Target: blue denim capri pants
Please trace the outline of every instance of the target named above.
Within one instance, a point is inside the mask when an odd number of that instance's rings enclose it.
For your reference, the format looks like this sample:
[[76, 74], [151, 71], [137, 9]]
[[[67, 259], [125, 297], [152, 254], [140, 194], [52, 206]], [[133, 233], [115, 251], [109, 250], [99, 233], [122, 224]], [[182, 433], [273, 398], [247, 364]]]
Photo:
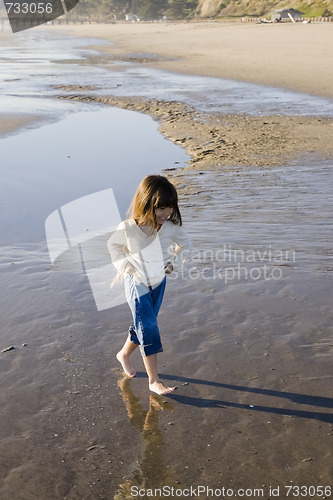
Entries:
[[132, 313], [134, 324], [129, 327], [130, 340], [135, 344], [139, 345], [142, 356], [148, 356], [163, 351], [157, 319], [163, 298], [166, 284], [166, 277], [154, 288], [145, 286], [143, 283], [136, 281], [134, 275], [125, 276], [125, 295]]

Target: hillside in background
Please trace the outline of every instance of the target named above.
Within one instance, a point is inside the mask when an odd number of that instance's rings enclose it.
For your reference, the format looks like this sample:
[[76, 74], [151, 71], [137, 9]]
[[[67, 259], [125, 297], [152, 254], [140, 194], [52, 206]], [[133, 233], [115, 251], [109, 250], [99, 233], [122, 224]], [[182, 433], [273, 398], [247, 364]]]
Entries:
[[309, 0], [296, 0], [292, 1], [288, 0], [277, 1], [263, 0], [199, 0], [197, 12], [200, 17], [258, 16], [265, 16], [276, 9], [285, 8], [294, 8], [300, 10], [308, 17], [329, 16], [333, 16], [333, 0], [321, 0], [317, 1]]
[[333, 0], [322, 0], [316, 1], [308, 0], [216, 0], [80, 0], [79, 5], [72, 11], [74, 17], [87, 17], [92, 20], [103, 21], [124, 20], [127, 14], [134, 14], [142, 20], [159, 20], [165, 16], [171, 20], [213, 17], [236, 17], [251, 16], [264, 17], [276, 9], [285, 7], [298, 9], [304, 13], [306, 17], [333, 16]]
[[[88, 21], [107, 22], [125, 20], [128, 14], [136, 15], [142, 21], [159, 20], [165, 17], [170, 20], [187, 20], [195, 18], [203, 18], [242, 17], [246, 16], [255, 17], [263, 17], [267, 16], [276, 9], [283, 8], [294, 8], [304, 12], [305, 17], [324, 17], [333, 16], [333, 0], [321, 0], [317, 1], [309, 0], [282, 0], [278, 1], [270, 0], [80, 0], [79, 4], [66, 16], [71, 19]], [[0, 0], [0, 16], [5, 17], [4, 3]]]

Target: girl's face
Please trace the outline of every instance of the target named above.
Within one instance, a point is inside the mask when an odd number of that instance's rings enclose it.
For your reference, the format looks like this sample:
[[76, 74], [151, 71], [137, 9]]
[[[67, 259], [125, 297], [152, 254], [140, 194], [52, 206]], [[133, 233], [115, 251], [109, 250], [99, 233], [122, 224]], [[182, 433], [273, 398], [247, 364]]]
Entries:
[[173, 208], [171, 207], [162, 207], [155, 209], [155, 213], [156, 219], [157, 224], [161, 225], [171, 216], [173, 212]]

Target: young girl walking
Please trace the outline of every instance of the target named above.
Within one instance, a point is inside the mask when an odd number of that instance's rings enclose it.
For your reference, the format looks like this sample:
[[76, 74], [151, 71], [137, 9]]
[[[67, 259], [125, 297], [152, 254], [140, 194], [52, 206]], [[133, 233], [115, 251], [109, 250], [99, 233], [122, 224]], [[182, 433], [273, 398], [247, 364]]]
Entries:
[[117, 353], [117, 358], [127, 376], [133, 377], [137, 374], [130, 364], [130, 357], [139, 345], [149, 382], [149, 389], [158, 394], [167, 394], [173, 391], [176, 387], [166, 387], [159, 378], [157, 367], [157, 354], [163, 351], [157, 319], [163, 298], [166, 282], [166, 274], [170, 274], [177, 267], [182, 251], [190, 246], [190, 239], [182, 227], [182, 220], [178, 205], [178, 198], [176, 189], [165, 176], [155, 175], [149, 175], [143, 179], [138, 188], [129, 209], [129, 217], [119, 225], [115, 232], [108, 241], [108, 248], [114, 265], [118, 271], [118, 276], [124, 277], [125, 287], [125, 295], [133, 316], [133, 324], [129, 329], [129, 334], [122, 349]]

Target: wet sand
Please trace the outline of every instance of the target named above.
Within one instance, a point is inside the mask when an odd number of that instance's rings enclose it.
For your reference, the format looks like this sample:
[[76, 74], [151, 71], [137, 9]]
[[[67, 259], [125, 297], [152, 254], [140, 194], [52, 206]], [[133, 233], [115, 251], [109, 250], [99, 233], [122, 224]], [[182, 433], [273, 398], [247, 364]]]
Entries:
[[4, 136], [5, 135], [15, 132], [21, 128], [25, 127], [41, 118], [39, 116], [15, 113], [10, 114], [0, 113], [0, 135]]
[[[102, 102], [148, 113], [160, 121], [162, 134], [186, 148], [192, 158], [187, 168], [165, 172], [179, 189], [184, 223], [194, 242], [194, 253], [176, 280], [170, 276], [159, 322], [165, 351], [160, 357], [160, 373], [165, 382], [178, 385], [176, 393], [166, 399], [150, 395], [139, 355], [133, 361], [139, 372], [135, 380], [124, 379], [114, 358], [124, 340], [130, 317], [127, 304], [111, 311], [97, 312], [85, 278], [51, 273], [45, 253], [30, 252], [31, 260], [24, 259], [25, 252], [13, 256], [17, 272], [22, 274], [22, 287], [26, 273], [34, 275], [35, 307], [20, 310], [20, 325], [10, 334], [16, 349], [2, 354], [2, 446], [1, 499], [12, 500], [14, 490], [23, 499], [131, 499], [134, 487], [185, 489], [202, 485], [217, 490], [262, 489], [262, 498], [271, 498], [270, 488], [281, 488], [275, 498], [286, 499], [286, 485], [330, 486], [332, 475], [331, 445], [333, 425], [332, 368], [331, 254], [332, 170], [331, 120], [306, 117], [263, 117], [203, 115], [181, 104], [107, 97]], [[68, 87], [68, 99], [99, 100], [88, 93], [79, 96]], [[5, 258], [0, 264], [8, 281], [12, 266]], [[199, 498], [214, 497], [205, 491]], [[148, 492], [140, 498], [155, 497]], [[166, 29], [155, 25], [151, 29]]]
[[208, 113], [198, 112], [193, 108], [180, 102], [168, 102], [159, 100], [128, 97], [122, 98], [110, 96], [97, 97], [84, 92], [77, 94], [77, 88], [73, 90], [71, 86], [58, 87], [68, 92], [68, 96], [59, 95], [60, 99], [77, 100], [81, 102], [97, 102], [147, 114], [158, 120], [160, 124], [160, 131], [166, 138], [183, 147], [190, 158], [188, 169], [203, 170], [219, 170], [227, 166], [256, 166], [269, 167], [275, 165], [282, 165], [293, 160], [301, 158], [305, 161], [318, 161], [333, 157], [333, 144], [331, 140], [333, 129], [333, 122], [331, 118], [283, 116], [253, 116], [237, 114], [229, 115], [218, 113]]

